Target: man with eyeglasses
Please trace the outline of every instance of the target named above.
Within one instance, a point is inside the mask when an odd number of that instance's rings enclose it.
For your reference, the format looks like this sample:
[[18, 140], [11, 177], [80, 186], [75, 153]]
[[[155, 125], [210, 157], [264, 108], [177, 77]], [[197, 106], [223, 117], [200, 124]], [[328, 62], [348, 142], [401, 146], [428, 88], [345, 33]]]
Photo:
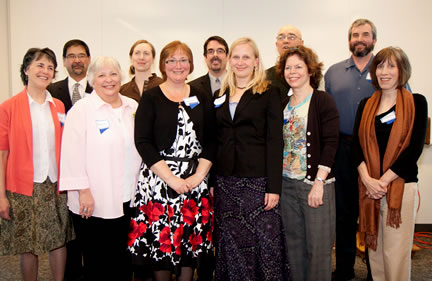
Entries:
[[[275, 44], [280, 57], [287, 49], [293, 48], [303, 44], [302, 35], [299, 29], [291, 25], [287, 25], [280, 28], [278, 32], [276, 38], [276, 42]], [[289, 92], [289, 87], [287, 83], [277, 75], [275, 70], [275, 66], [266, 69], [267, 79], [271, 81], [273, 86], [279, 88], [281, 95], [285, 95]]]
[[61, 100], [64, 104], [66, 113], [76, 101], [84, 97], [85, 93], [91, 93], [93, 89], [87, 82], [87, 70], [91, 60], [89, 48], [86, 43], [78, 39], [69, 40], [64, 46], [63, 51], [63, 63], [69, 75], [65, 79], [52, 84], [48, 87], [48, 91], [52, 94], [52, 96]]
[[356, 252], [356, 243], [357, 221], [359, 213], [358, 180], [357, 167], [354, 167], [351, 151], [353, 128], [358, 105], [363, 98], [371, 96], [375, 90], [369, 72], [369, 66], [373, 58], [373, 51], [377, 38], [377, 33], [375, 25], [367, 19], [358, 19], [352, 23], [348, 33], [349, 48], [352, 54], [349, 58], [331, 66], [324, 76], [326, 92], [332, 95], [336, 103], [339, 113], [340, 126], [339, 124], [340, 134], [339, 145], [334, 166], [336, 195], [336, 270], [333, 274], [332, 280], [350, 280], [355, 277], [354, 268]]
[[[87, 70], [91, 60], [89, 48], [86, 43], [78, 39], [69, 40], [64, 46], [63, 51], [63, 63], [69, 75], [63, 80], [53, 83], [47, 88], [53, 97], [60, 99], [64, 104], [66, 113], [68, 111], [76, 101], [84, 97], [85, 93], [91, 93], [94, 89], [87, 83]], [[65, 271], [65, 281], [74, 281], [83, 280], [82, 252], [78, 243], [75, 239], [66, 244], [67, 250], [67, 255]]]
[[208, 73], [190, 82], [189, 84], [204, 93], [207, 93], [209, 97], [213, 98], [214, 94], [221, 86], [222, 81], [226, 73], [226, 67], [228, 50], [228, 44], [222, 37], [218, 36], [211, 36], [205, 41], [204, 46], [204, 58], [208, 68]]

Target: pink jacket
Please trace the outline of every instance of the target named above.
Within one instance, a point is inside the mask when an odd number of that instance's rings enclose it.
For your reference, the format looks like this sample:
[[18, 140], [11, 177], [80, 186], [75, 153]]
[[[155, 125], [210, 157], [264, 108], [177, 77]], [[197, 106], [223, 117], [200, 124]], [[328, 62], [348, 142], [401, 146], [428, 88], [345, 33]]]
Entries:
[[[71, 108], [66, 119], [63, 135], [59, 185], [61, 190], [68, 190], [68, 207], [74, 214], [79, 214], [79, 189], [90, 188], [95, 204], [93, 216], [108, 219], [123, 216], [123, 197], [125, 173], [125, 147], [122, 135], [122, 127], [118, 122], [111, 106], [103, 101], [96, 93], [92, 94], [80, 100]], [[132, 99], [120, 95], [122, 102], [122, 114], [123, 124], [127, 129], [133, 143], [134, 130], [134, 115], [138, 104]], [[137, 182], [141, 159], [133, 144], [133, 153], [131, 161], [128, 166], [132, 171], [134, 176], [133, 183]], [[131, 201], [134, 198], [136, 183], [131, 188]]]

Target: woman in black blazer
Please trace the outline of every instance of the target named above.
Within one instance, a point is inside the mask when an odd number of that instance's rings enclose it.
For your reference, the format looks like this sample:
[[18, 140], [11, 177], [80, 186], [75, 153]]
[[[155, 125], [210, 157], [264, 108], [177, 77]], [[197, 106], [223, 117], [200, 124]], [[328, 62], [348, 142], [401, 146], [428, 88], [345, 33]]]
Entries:
[[289, 267], [285, 248], [278, 203], [280, 195], [282, 175], [282, 150], [283, 146], [282, 129], [283, 119], [279, 92], [270, 86], [266, 78], [256, 44], [250, 38], [239, 38], [230, 47], [228, 72], [215, 102], [217, 125], [218, 153], [216, 162], [215, 217], [217, 251], [216, 256], [216, 280], [289, 280]]

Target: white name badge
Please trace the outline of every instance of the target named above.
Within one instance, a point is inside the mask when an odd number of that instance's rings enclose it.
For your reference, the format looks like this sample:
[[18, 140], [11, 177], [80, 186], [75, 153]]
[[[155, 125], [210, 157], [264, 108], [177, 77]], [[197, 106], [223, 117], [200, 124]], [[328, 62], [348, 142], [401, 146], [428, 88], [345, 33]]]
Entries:
[[63, 126], [65, 121], [66, 116], [65, 113], [57, 113], [59, 121], [61, 124], [61, 126]]
[[368, 71], [368, 73], [366, 77], [367, 82], [368, 81], [372, 81], [370, 73]]
[[287, 124], [291, 114], [289, 110], [285, 109], [283, 113], [284, 117], [284, 122], [282, 123]]
[[226, 99], [226, 95], [224, 95], [220, 97], [215, 99], [214, 101], [214, 105], [216, 105], [213, 107], [217, 108], [221, 106], [225, 101]]
[[101, 134], [107, 130], [108, 128], [109, 130], [109, 125], [110, 125], [108, 120], [96, 120], [96, 125], [99, 130]]
[[393, 123], [396, 119], [395, 111], [393, 111], [391, 112], [380, 119], [381, 122], [384, 123], [389, 124]]
[[190, 97], [184, 98], [184, 103], [192, 109], [198, 105], [199, 103], [199, 101], [196, 96], [194, 96]]

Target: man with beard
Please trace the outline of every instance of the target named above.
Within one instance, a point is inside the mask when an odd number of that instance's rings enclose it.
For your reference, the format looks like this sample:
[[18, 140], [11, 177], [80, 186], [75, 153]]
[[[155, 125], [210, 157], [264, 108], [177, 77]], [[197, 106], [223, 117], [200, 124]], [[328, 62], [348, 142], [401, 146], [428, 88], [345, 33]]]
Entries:
[[208, 69], [208, 73], [194, 80], [189, 83], [191, 86], [196, 88], [202, 92], [208, 94], [209, 97], [213, 98], [214, 93], [219, 89], [220, 89], [222, 81], [226, 73], [226, 67], [228, 50], [229, 50], [227, 42], [222, 38], [218, 36], [211, 36], [205, 41], [204, 46], [204, 58], [206, 62]]
[[78, 39], [69, 40], [64, 46], [63, 51], [63, 63], [69, 75], [65, 79], [52, 84], [48, 87], [48, 91], [52, 94], [52, 96], [61, 100], [64, 104], [66, 113], [76, 101], [84, 97], [85, 93], [91, 93], [93, 89], [87, 82], [87, 69], [91, 61], [89, 48], [86, 43]]
[[369, 71], [369, 66], [373, 58], [372, 52], [376, 43], [377, 31], [373, 23], [366, 19], [358, 19], [352, 23], [349, 32], [349, 47], [352, 54], [349, 58], [330, 67], [325, 75], [325, 90], [332, 95], [337, 105], [339, 113], [339, 123], [340, 135], [339, 146], [334, 167], [336, 182], [336, 270], [333, 275], [333, 280], [349, 280], [354, 278], [354, 267], [356, 251], [356, 236], [359, 207], [358, 200], [357, 167], [354, 167], [351, 152], [353, 128], [358, 105], [363, 98], [371, 96], [375, 90], [371, 82]]
[[[291, 25], [287, 25], [280, 28], [277, 34], [276, 38], [276, 42], [275, 44], [280, 57], [284, 51], [288, 50], [289, 48], [293, 48], [303, 44], [302, 35], [299, 29]], [[275, 66], [266, 69], [267, 79], [271, 81], [273, 86], [279, 88], [280, 94], [285, 97], [288, 92], [290, 88], [286, 81], [276, 74], [275, 70]]]
[[[86, 43], [78, 39], [68, 41], [64, 46], [63, 51], [63, 63], [69, 75], [65, 79], [52, 84], [47, 88], [53, 97], [60, 99], [64, 104], [66, 114], [74, 103], [78, 100], [84, 97], [85, 93], [91, 93], [93, 90], [87, 81], [87, 70], [91, 60], [89, 48]], [[73, 240], [66, 244], [67, 250], [67, 255], [65, 271], [65, 280], [70, 281], [83, 280], [82, 252], [77, 241]]]

